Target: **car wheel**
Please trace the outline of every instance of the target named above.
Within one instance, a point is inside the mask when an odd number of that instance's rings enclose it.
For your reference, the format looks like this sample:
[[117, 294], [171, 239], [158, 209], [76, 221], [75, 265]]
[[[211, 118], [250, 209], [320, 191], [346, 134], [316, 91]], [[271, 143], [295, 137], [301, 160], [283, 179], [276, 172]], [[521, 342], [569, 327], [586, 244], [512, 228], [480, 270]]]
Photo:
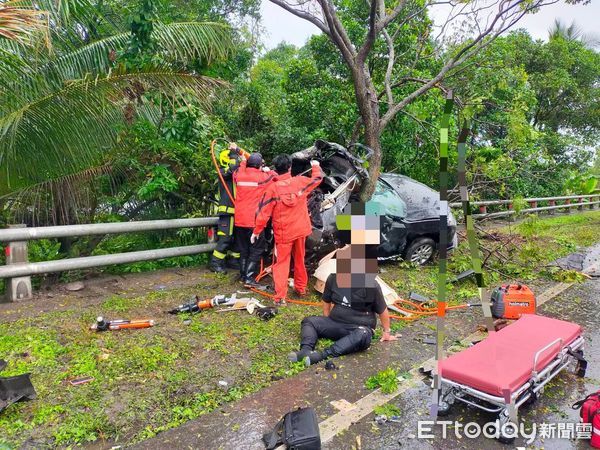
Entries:
[[423, 265], [430, 261], [434, 253], [435, 249], [435, 243], [432, 239], [428, 238], [418, 238], [411, 243], [408, 248], [406, 252], [405, 259], [410, 262], [414, 263], [418, 265]]

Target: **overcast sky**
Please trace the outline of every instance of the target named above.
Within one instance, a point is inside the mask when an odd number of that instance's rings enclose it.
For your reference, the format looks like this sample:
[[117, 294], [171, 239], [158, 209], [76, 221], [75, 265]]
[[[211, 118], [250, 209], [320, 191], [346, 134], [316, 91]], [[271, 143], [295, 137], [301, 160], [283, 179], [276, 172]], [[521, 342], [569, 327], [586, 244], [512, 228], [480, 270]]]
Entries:
[[[551, 26], [556, 18], [568, 24], [574, 21], [586, 32], [600, 34], [600, 0], [591, 0], [589, 5], [567, 5], [560, 3], [542, 8], [537, 14], [525, 16], [516, 27], [526, 28], [533, 37], [543, 39], [547, 38], [547, 31]], [[319, 33], [318, 29], [312, 24], [289, 13], [267, 0], [262, 0], [262, 22], [266, 32], [263, 40], [267, 49], [273, 48], [282, 41], [288, 42], [301, 47], [310, 35]]]

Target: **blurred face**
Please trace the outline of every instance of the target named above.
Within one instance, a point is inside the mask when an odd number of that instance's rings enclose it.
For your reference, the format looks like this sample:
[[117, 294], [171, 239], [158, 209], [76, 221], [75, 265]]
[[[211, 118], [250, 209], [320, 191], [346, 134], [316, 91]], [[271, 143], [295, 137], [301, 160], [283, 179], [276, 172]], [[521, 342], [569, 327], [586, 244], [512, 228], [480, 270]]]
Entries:
[[344, 288], [354, 288], [375, 287], [378, 272], [377, 249], [380, 242], [380, 216], [372, 214], [365, 214], [365, 203], [352, 203], [344, 210], [344, 214], [339, 214], [336, 218], [336, 224], [341, 236], [346, 237], [351, 242], [343, 248], [338, 250], [336, 254], [336, 280], [339, 287]]

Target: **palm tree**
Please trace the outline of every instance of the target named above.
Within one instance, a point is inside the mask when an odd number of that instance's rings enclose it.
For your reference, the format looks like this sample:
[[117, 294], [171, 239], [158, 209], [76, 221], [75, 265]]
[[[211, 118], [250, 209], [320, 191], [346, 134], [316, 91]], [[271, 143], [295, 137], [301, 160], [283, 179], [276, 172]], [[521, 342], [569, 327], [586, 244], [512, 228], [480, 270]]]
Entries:
[[[52, 48], [34, 45], [31, 32], [14, 20], [3, 21], [1, 17], [14, 17], [13, 2], [4, 3], [0, 13], [0, 64], [0, 194], [0, 198], [34, 190], [52, 194], [54, 205], [64, 206], [64, 189], [76, 189], [82, 177], [89, 177], [111, 169], [105, 153], [115, 146], [119, 130], [128, 125], [136, 114], [156, 122], [161, 116], [160, 105], [148, 99], [148, 94], [154, 92], [175, 99], [185, 95], [193, 95], [199, 103], [208, 106], [215, 90], [222, 82], [186, 69], [199, 60], [205, 64], [226, 57], [232, 48], [229, 27], [216, 23], [197, 22], [164, 24], [152, 21], [151, 38], [154, 44], [152, 58], [139, 65], [123, 64], [119, 58], [130, 50], [133, 35], [126, 28], [126, 23], [112, 23], [88, 0], [18, 1], [29, 15], [19, 16], [23, 25], [26, 16], [31, 18], [32, 30], [41, 27], [40, 19], [34, 12], [44, 9], [48, 11], [49, 34], [53, 43]], [[88, 23], [103, 25], [109, 36], [95, 40], [89, 38]]]
[[569, 27], [559, 19], [556, 18], [553, 25], [548, 31], [550, 40], [554, 39], [561, 38], [567, 41], [578, 41], [589, 48], [597, 48], [600, 44], [600, 39], [596, 35], [589, 33], [585, 33], [582, 28], [573, 21]]
[[47, 32], [48, 28], [48, 23], [43, 12], [37, 9], [29, 7], [19, 0], [9, 0], [7, 1], [0, 1], [0, 38], [4, 38], [23, 43], [30, 43], [34, 35], [38, 32]]

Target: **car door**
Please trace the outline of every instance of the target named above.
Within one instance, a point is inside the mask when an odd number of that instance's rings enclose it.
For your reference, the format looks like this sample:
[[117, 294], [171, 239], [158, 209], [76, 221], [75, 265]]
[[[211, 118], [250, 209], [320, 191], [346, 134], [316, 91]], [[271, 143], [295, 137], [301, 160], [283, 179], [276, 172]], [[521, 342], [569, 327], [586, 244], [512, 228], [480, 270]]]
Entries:
[[378, 256], [381, 258], [387, 258], [401, 255], [406, 246], [407, 236], [407, 231], [404, 222], [406, 215], [406, 204], [390, 186], [380, 179], [377, 183], [375, 191], [370, 201], [376, 206], [382, 218], [381, 223], [380, 244], [378, 248]]

